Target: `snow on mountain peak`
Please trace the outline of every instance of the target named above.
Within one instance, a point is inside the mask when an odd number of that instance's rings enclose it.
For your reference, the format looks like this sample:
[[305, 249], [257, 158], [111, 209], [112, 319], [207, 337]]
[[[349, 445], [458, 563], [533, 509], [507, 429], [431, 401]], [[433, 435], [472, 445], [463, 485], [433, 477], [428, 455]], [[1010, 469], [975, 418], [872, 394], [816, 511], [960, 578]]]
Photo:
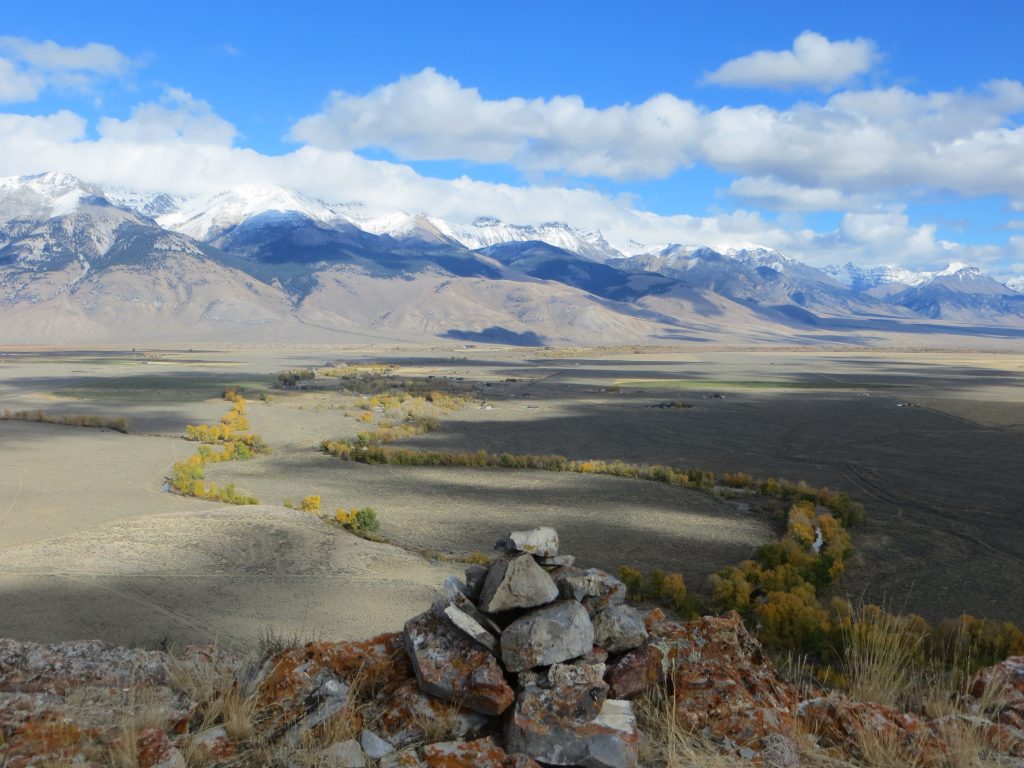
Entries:
[[945, 269], [934, 273], [933, 277], [939, 277], [956, 275], [960, 274], [961, 279], [968, 277], [980, 276], [981, 273], [979, 269], [963, 262], [950, 262]]
[[54, 218], [68, 214], [74, 211], [84, 199], [102, 197], [102, 193], [96, 188], [85, 183], [73, 175], [61, 172], [49, 172], [28, 176], [0, 178], [0, 221], [6, 221], [20, 217], [45, 218]]
[[293, 190], [275, 186], [253, 184], [235, 187], [204, 198], [195, 198], [183, 201], [177, 209], [159, 216], [156, 220], [163, 226], [198, 239], [208, 239], [216, 233], [234, 227], [253, 217], [268, 213], [297, 214], [321, 223], [331, 223], [344, 218], [339, 211], [345, 206], [330, 206], [320, 200], [315, 200]]
[[611, 258], [621, 258], [623, 254], [608, 243], [600, 232], [580, 230], [564, 222], [547, 222], [537, 225], [510, 224], [493, 217], [483, 216], [475, 219], [472, 224], [464, 225], [433, 219], [434, 225], [448, 237], [473, 250], [509, 242], [539, 241], [595, 261], [604, 262]]

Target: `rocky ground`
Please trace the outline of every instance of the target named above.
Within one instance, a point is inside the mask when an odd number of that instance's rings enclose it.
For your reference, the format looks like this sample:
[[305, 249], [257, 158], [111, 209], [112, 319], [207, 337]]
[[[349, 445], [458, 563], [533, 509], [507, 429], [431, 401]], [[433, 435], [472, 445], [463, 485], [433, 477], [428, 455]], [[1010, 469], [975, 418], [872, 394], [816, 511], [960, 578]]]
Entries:
[[8, 768], [66, 764], [179, 768], [211, 765], [505, 767], [547, 765], [628, 768], [639, 765], [760, 765], [773, 767], [870, 765], [915, 766], [1024, 765], [1024, 657], [1012, 658], [975, 676], [957, 713], [933, 719], [783, 680], [736, 614], [677, 623], [657, 609], [642, 612], [626, 603], [626, 587], [604, 571], [577, 567], [574, 558], [559, 551], [557, 534], [551, 528], [514, 533], [498, 543], [503, 554], [489, 567], [469, 566], [465, 580], [448, 577], [442, 595], [429, 610], [408, 620], [403, 631], [360, 642], [318, 642], [299, 647], [268, 648], [259, 660], [245, 660], [209, 647], [189, 647], [177, 655], [84, 642], [44, 645], [0, 639], [0, 764]]

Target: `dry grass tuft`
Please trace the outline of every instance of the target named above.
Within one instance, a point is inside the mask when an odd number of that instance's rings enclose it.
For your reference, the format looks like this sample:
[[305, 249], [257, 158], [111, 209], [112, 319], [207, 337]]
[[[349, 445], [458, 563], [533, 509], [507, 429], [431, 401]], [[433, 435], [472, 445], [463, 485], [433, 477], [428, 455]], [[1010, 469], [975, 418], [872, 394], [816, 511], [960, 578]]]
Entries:
[[906, 705], [912, 688], [920, 684], [914, 669], [919, 669], [924, 637], [915, 631], [904, 618], [872, 606], [862, 606], [854, 611], [846, 636], [845, 671], [851, 697], [857, 700], [892, 706]]
[[706, 739], [687, 730], [679, 720], [671, 693], [660, 686], [654, 686], [633, 703], [640, 728], [647, 738], [642, 743], [640, 765], [658, 768], [750, 768], [750, 762], [722, 752], [717, 746]]

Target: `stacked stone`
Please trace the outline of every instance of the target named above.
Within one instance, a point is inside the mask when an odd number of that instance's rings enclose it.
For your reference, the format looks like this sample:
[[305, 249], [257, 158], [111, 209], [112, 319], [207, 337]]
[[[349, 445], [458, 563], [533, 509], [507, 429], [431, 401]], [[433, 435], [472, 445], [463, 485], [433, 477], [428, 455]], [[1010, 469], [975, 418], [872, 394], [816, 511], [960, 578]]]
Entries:
[[618, 657], [642, 645], [648, 637], [642, 616], [625, 603], [626, 585], [602, 570], [576, 568], [573, 556], [559, 553], [558, 533], [550, 527], [512, 533], [495, 545], [502, 554], [490, 567], [469, 566], [463, 581], [451, 576], [445, 583], [445, 596], [405, 625], [404, 642], [421, 691], [490, 717], [501, 716], [505, 750], [550, 765], [588, 766], [595, 768], [632, 768], [637, 765], [640, 738], [631, 702], [607, 698], [606, 665], [612, 656]]

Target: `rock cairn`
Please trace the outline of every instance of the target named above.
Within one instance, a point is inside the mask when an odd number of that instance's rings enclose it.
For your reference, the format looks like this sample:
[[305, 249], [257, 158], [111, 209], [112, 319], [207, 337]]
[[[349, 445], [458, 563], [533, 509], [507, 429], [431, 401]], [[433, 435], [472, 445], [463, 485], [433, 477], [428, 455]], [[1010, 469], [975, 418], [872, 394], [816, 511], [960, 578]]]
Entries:
[[474, 565], [466, 569], [465, 581], [449, 576], [444, 585], [445, 594], [430, 610], [406, 622], [403, 638], [419, 687], [424, 692], [489, 717], [503, 716], [503, 740], [507, 753], [523, 755], [548, 765], [576, 765], [613, 768], [631, 768], [637, 764], [640, 738], [631, 702], [610, 698], [605, 675], [610, 654], [623, 654], [640, 646], [648, 638], [642, 615], [625, 603], [626, 585], [602, 570], [576, 568], [573, 556], [560, 554], [558, 534], [552, 527], [514, 532], [496, 543], [501, 555], [489, 568]]
[[[823, 758], [802, 764], [830, 764], [836, 755], [859, 760], [864, 732], [895, 748], [892, 765], [944, 766], [959, 747], [955, 735], [967, 727], [1004, 766], [1024, 766], [1024, 657], [1014, 657], [974, 675], [963, 698], [969, 712], [932, 718], [818, 689], [804, 690], [780, 678], [736, 612], [680, 622], [655, 609], [642, 614], [624, 603], [625, 585], [601, 570], [577, 568], [571, 556], [561, 554], [554, 529], [510, 533], [499, 542], [500, 557], [489, 567], [469, 566], [463, 579], [451, 577], [431, 609], [405, 623], [404, 631], [357, 642], [315, 642], [283, 649], [254, 665], [213, 648], [187, 648], [181, 657], [84, 641], [49, 645], [0, 639], [0, 767], [19, 768], [48, 765], [108, 766], [112, 754], [132, 756], [138, 768], [183, 768], [188, 765], [267, 765], [254, 744], [275, 750], [274, 765], [313, 764], [353, 768], [520, 768], [573, 765], [589, 768], [631, 768], [639, 764], [640, 737], [631, 701], [652, 690], [668, 705], [685, 732], [698, 734], [720, 751], [767, 768], [800, 768], [802, 748]], [[202, 700], [173, 682], [183, 676], [197, 680], [225, 680], [252, 716], [247, 727], [208, 719]], [[147, 701], [146, 721], [126, 730], [138, 701]]]

